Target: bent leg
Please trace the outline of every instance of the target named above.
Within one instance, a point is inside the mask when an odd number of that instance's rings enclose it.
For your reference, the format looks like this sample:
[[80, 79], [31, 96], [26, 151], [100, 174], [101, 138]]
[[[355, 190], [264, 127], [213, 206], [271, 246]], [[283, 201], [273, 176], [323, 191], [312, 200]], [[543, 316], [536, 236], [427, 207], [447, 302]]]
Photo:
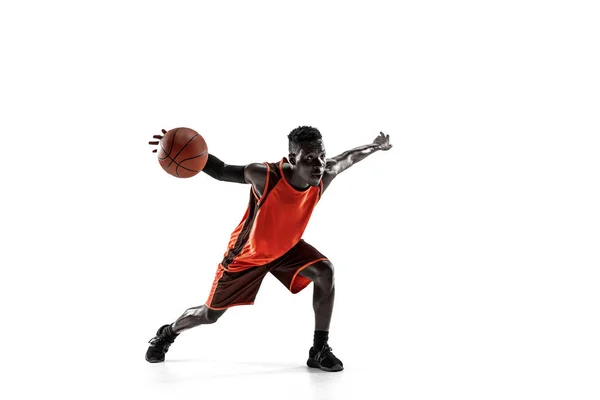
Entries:
[[330, 261], [321, 253], [303, 240], [300, 240], [296, 246], [270, 266], [272, 274], [293, 293], [298, 293], [313, 282], [313, 307], [315, 315], [315, 328], [313, 344], [309, 351], [308, 366], [326, 371], [343, 371], [343, 364], [338, 358], [334, 356], [328, 344], [328, 334], [333, 310], [335, 294], [334, 269]]
[[312, 280], [314, 285], [313, 300], [313, 306], [315, 314], [315, 333], [313, 346], [309, 351], [309, 357], [307, 361], [308, 366], [314, 368], [318, 368], [325, 371], [333, 372], [343, 370], [343, 364], [332, 352], [328, 344], [328, 336], [330, 323], [333, 309], [335, 294], [334, 272], [332, 264], [328, 261], [320, 261], [303, 269], [300, 273], [303, 276]]
[[329, 331], [329, 328], [333, 310], [335, 295], [334, 271], [332, 263], [328, 260], [324, 260], [313, 264], [303, 269], [299, 274], [311, 280], [314, 284], [313, 301], [313, 307], [315, 314], [315, 330], [320, 331]]

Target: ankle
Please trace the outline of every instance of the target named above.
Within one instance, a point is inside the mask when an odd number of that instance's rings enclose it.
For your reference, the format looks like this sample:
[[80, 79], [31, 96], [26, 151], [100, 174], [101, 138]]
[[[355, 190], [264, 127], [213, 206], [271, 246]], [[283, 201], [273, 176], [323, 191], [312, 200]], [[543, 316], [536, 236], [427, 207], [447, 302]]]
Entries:
[[180, 334], [176, 332], [175, 331], [172, 326], [172, 324], [171, 324], [169, 325], [168, 325], [164, 328], [163, 333], [168, 337], [172, 339], [174, 339]]
[[318, 350], [322, 348], [328, 341], [328, 331], [319, 330], [315, 330], [314, 335], [313, 343], [313, 347]]

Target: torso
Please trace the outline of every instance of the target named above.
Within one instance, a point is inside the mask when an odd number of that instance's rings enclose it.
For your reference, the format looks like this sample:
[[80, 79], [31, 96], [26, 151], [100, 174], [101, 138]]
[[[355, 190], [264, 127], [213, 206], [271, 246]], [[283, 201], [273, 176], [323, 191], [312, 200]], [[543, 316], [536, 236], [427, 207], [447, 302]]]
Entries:
[[225, 269], [231, 271], [239, 271], [255, 266], [264, 265], [282, 255], [290, 249], [300, 240], [309, 220], [313, 210], [320, 198], [322, 191], [322, 185], [309, 187], [305, 190], [298, 190], [289, 183], [285, 165], [287, 161], [285, 158], [278, 163], [265, 163], [265, 170], [264, 179], [258, 182], [253, 182], [249, 204], [243, 219], [232, 233], [228, 247], [221, 265]]

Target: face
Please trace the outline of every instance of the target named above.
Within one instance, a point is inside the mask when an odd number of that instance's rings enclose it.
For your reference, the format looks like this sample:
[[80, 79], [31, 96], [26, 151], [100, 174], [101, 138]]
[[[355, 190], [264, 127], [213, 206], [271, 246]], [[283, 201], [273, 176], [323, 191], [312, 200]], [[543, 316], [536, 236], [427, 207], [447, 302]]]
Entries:
[[325, 148], [321, 139], [316, 141], [301, 143], [300, 149], [294, 158], [295, 162], [295, 168], [299, 177], [310, 185], [313, 186], [318, 186], [325, 169], [325, 156], [326, 158]]

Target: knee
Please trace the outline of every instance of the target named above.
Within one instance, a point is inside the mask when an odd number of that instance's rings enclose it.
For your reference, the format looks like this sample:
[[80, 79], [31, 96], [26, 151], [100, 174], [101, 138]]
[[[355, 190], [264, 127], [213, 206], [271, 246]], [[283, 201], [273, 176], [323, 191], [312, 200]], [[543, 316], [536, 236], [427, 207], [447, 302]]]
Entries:
[[322, 261], [316, 265], [315, 272], [315, 282], [321, 286], [332, 289], [334, 286], [334, 267], [330, 261]]
[[206, 309], [206, 313], [205, 317], [206, 321], [207, 324], [211, 324], [217, 322], [218, 319], [224, 314], [226, 310], [214, 310], [207, 307]]

